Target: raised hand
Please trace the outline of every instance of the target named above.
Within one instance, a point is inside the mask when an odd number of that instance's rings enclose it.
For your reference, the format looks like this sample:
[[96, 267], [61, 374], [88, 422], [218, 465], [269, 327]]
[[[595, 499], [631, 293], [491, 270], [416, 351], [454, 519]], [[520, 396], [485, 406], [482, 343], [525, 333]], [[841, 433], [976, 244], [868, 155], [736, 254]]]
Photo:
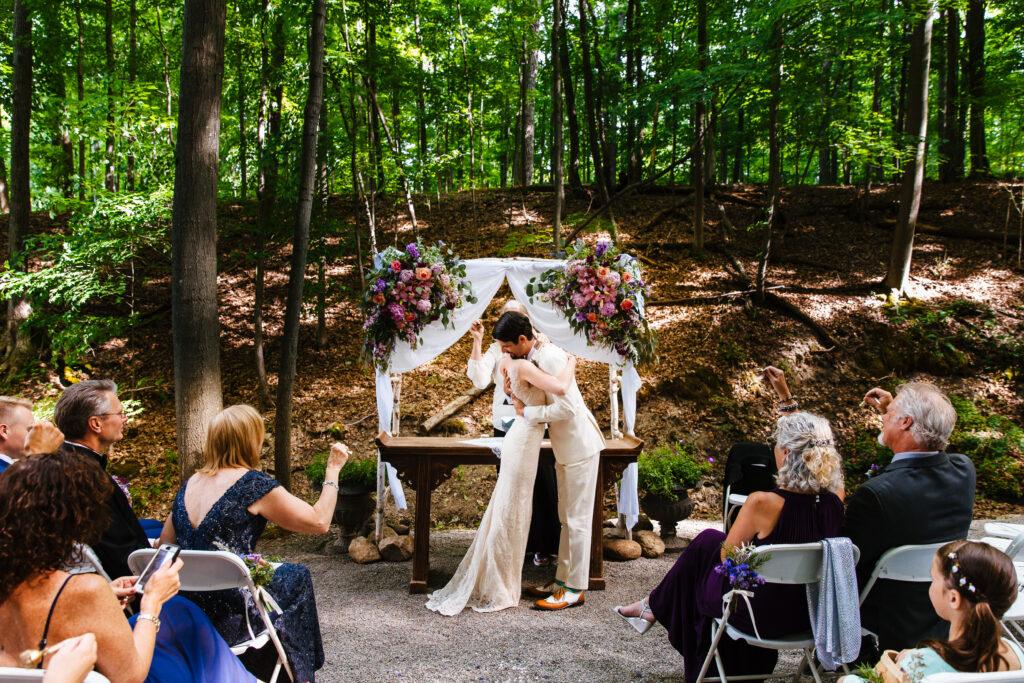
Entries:
[[472, 322], [469, 331], [475, 343], [482, 343], [484, 330], [482, 321], [478, 319]]
[[55, 452], [64, 443], [64, 435], [55, 425], [48, 421], [38, 421], [29, 429], [27, 437], [25, 450], [27, 455], [51, 453]]
[[879, 415], [884, 415], [889, 405], [892, 401], [893, 397], [891, 393], [883, 389], [876, 387], [867, 392], [863, 400], [863, 404], [876, 410]]
[[773, 389], [779, 397], [780, 400], [786, 400], [790, 398], [791, 394], [788, 388], [784, 372], [779, 368], [772, 366], [768, 366], [762, 370], [762, 379], [771, 385]]

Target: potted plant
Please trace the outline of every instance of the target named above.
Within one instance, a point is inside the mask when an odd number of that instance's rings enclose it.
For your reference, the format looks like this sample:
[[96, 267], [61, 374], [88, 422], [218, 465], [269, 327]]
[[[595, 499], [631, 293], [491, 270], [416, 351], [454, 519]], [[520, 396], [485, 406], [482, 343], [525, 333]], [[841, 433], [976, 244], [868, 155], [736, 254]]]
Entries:
[[644, 511], [650, 517], [659, 521], [663, 538], [675, 536], [676, 523], [690, 515], [695, 503], [689, 498], [688, 490], [696, 486], [704, 472], [710, 467], [709, 463], [696, 456], [693, 445], [685, 442], [659, 444], [652, 450], [642, 452], [638, 459], [638, 487], [641, 492]]
[[[373, 510], [373, 503], [371, 495], [376, 489], [377, 462], [371, 458], [356, 459], [352, 458], [342, 468], [339, 475], [339, 485], [338, 498], [334, 514], [334, 522], [339, 525], [339, 539], [351, 538], [358, 534]], [[320, 488], [324, 483], [328, 453], [321, 453], [314, 457], [305, 470], [307, 477], [314, 488]]]

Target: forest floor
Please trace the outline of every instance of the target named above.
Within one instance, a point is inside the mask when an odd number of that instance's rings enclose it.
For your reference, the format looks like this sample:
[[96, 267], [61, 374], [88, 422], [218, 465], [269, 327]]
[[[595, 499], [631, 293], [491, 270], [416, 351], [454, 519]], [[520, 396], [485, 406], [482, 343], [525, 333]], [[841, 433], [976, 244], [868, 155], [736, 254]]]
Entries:
[[[783, 192], [785, 224], [776, 236], [767, 280], [773, 292], [803, 310], [839, 344], [824, 344], [806, 324], [738, 295], [703, 305], [657, 305], [665, 301], [718, 295], [744, 289], [733, 260], [753, 277], [764, 234], [755, 225], [767, 200], [763, 186], [722, 186], [706, 208], [709, 248], [704, 256], [691, 256], [691, 204], [666, 212], [686, 196], [683, 189], [636, 194], [615, 204], [615, 216], [621, 248], [641, 259], [652, 290], [648, 316], [659, 337], [659, 363], [643, 369], [636, 432], [648, 444], [685, 439], [716, 463], [696, 492], [697, 516], [716, 516], [723, 460], [732, 442], [766, 440], [774, 421], [771, 398], [758, 381], [760, 368], [772, 363], [785, 369], [802, 406], [831, 419], [851, 485], [863, 479], [879, 422], [859, 404], [872, 386], [892, 387], [895, 379], [927, 379], [975, 404], [980, 415], [998, 414], [1024, 425], [1024, 399], [1021, 382], [1024, 275], [1019, 263], [1016, 211], [1007, 219], [1007, 191], [998, 184], [926, 184], [919, 221], [944, 231], [984, 231], [1001, 236], [1009, 220], [1009, 247], [1004, 255], [1001, 240], [952, 237], [921, 231], [916, 240], [911, 278], [912, 304], [892, 307], [881, 286], [893, 233], [883, 221], [896, 218], [898, 186], [879, 185], [862, 204], [854, 187], [792, 187]], [[157, 260], [143, 267], [134, 292], [134, 305], [145, 325], [97, 347], [84, 375], [117, 380], [122, 398], [138, 399], [141, 408], [113, 453], [111, 470], [129, 478], [139, 513], [164, 517], [178, 488], [170, 317], [169, 263]], [[303, 316], [293, 414], [293, 472], [297, 473], [339, 435], [359, 457], [373, 457], [377, 426], [373, 374], [357, 360], [362, 340], [358, 260], [350, 252], [327, 267], [331, 293], [326, 312], [327, 343], [316, 348], [316, 318], [311, 304]], [[550, 255], [551, 193], [507, 189], [415, 198], [420, 235], [426, 240], [442, 239], [464, 257]], [[249, 253], [256, 202], [235, 199], [221, 203], [219, 261], [222, 378], [225, 404], [259, 402], [251, 345], [255, 269]], [[442, 356], [403, 377], [402, 432], [412, 434], [420, 423], [471, 386], [464, 373], [471, 342], [468, 335]], [[477, 525], [496, 479], [494, 467], [462, 467], [435, 493], [432, 512], [437, 529]], [[267, 363], [272, 388], [276, 380], [291, 248], [285, 238], [268, 263], [265, 320]], [[586, 400], [601, 424], [609, 423], [607, 366], [581, 360], [577, 375]], [[7, 389], [51, 405], [61, 389], [54, 362], [40, 360], [34, 372]], [[403, 244], [415, 238], [400, 201], [378, 204], [378, 245]], [[997, 481], [978, 497], [977, 516], [1024, 513], [1018, 481], [1000, 491]], [[467, 435], [490, 434], [489, 391], [454, 416]], [[328, 212], [341, 224], [351, 225], [352, 202], [332, 196]], [[568, 222], [574, 222], [595, 203], [585, 196], [568, 197]], [[67, 217], [34, 214], [33, 231], [60, 228]], [[999, 467], [1023, 463], [1019, 440], [1010, 439]], [[487, 310], [485, 339], [508, 292], [506, 285]], [[587, 241], [606, 236], [611, 224], [601, 219], [583, 233]], [[723, 224], [718, 202], [736, 231], [723, 252]], [[298, 493], [312, 496], [303, 473], [292, 478]], [[266, 448], [263, 468], [273, 473], [272, 448]]]

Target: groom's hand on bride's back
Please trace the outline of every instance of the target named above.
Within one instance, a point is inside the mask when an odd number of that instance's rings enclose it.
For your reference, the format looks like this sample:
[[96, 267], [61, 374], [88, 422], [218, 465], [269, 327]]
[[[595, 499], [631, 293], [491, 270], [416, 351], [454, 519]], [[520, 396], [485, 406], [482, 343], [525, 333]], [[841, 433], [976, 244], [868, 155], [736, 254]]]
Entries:
[[512, 402], [517, 416], [524, 417], [524, 403], [513, 395], [512, 397]]

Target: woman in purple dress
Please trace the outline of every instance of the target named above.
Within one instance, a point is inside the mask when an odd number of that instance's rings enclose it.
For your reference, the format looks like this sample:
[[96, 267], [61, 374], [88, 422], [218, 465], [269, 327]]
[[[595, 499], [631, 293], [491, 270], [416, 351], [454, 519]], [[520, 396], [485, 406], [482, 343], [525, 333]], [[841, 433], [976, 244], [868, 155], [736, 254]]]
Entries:
[[[722, 597], [730, 588], [726, 577], [713, 571], [724, 560], [725, 548], [751, 542], [755, 545], [813, 542], [838, 535], [843, 515], [841, 465], [828, 420], [805, 412], [791, 412], [777, 420], [774, 450], [779, 469], [775, 490], [750, 494], [728, 534], [710, 528], [698, 535], [649, 597], [615, 610], [642, 634], [657, 620], [668, 630], [669, 643], [683, 655], [685, 681], [695, 682], [711, 644], [713, 619], [722, 615]], [[768, 584], [758, 588], [751, 602], [761, 637], [770, 638], [806, 631], [810, 627], [804, 586]], [[724, 637], [718, 646], [728, 675], [770, 674], [777, 662], [777, 651], [753, 646]], [[750, 616], [742, 602], [729, 623], [747, 632], [752, 632]]]

